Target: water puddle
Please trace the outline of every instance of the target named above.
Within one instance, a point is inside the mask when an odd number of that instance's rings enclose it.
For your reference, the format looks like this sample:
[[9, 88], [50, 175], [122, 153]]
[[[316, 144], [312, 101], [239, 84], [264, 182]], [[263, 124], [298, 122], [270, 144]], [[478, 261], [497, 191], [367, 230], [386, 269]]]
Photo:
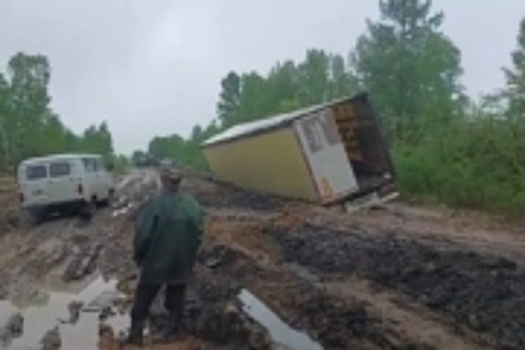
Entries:
[[119, 192], [120, 192], [125, 188], [129, 186], [133, 182], [137, 180], [137, 177], [132, 175], [127, 175], [117, 183], [116, 187], [116, 191]]
[[119, 209], [115, 209], [112, 213], [112, 217], [117, 217], [123, 215], [124, 215], [130, 210], [134, 207], [133, 203], [128, 203], [123, 207]]
[[243, 310], [250, 316], [266, 328], [275, 344], [279, 349], [296, 350], [321, 350], [323, 349], [321, 345], [310, 338], [306, 333], [298, 331], [292, 328], [284, 322], [271, 310], [261, 301], [255, 296], [247, 290], [243, 289], [238, 296], [243, 305]]
[[[22, 302], [0, 301], [0, 326], [4, 325], [13, 314], [20, 313], [23, 317], [23, 332], [19, 337], [15, 337], [0, 345], [0, 349], [40, 349], [40, 342], [43, 336], [55, 327], [58, 327], [63, 349], [93, 350], [97, 348], [99, 324], [99, 310], [110, 303], [118, 296], [115, 280], [106, 280], [101, 276], [94, 275], [90, 280], [73, 284], [52, 284], [38, 291], [31, 301]], [[105, 323], [111, 326], [116, 334], [128, 328], [128, 315], [116, 313], [108, 318]], [[78, 314], [78, 318], [72, 323], [68, 307], [73, 302], [80, 302], [84, 303], [84, 309]]]
[[314, 284], [320, 282], [320, 278], [316, 275], [303, 266], [298, 264], [292, 263], [290, 263], [285, 265], [289, 270], [293, 272], [300, 278]]

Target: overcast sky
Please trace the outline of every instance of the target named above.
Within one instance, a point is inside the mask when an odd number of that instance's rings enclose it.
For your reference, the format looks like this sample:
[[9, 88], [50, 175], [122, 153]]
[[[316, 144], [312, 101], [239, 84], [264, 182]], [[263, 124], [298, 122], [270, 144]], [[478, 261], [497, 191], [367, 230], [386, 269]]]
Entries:
[[[278, 60], [303, 58], [306, 48], [322, 48], [330, 52], [347, 54], [354, 45], [356, 39], [365, 29], [365, 18], [378, 18], [377, 0], [68, 0], [0, 0], [0, 66], [4, 68], [9, 57], [18, 51], [47, 54], [52, 66], [51, 89], [53, 106], [67, 126], [78, 132], [88, 125], [106, 120], [114, 136], [116, 150], [128, 153], [137, 148], [144, 147], [152, 136], [176, 133], [187, 135], [195, 123], [206, 123], [214, 117], [220, 80], [229, 70], [266, 72]], [[472, 97], [501, 87], [503, 83], [502, 67], [510, 65], [510, 52], [514, 49], [519, 21], [525, 14], [525, 2], [521, 0], [434, 0], [435, 8], [444, 10], [446, 14], [444, 29], [462, 51], [465, 74], [463, 81]]]

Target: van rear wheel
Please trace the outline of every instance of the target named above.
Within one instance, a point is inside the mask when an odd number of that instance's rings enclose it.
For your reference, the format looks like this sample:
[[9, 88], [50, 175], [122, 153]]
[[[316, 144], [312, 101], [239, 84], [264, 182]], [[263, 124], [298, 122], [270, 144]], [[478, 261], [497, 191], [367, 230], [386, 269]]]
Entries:
[[100, 207], [105, 208], [110, 207], [112, 204], [114, 200], [115, 194], [114, 195], [114, 190], [109, 190], [108, 193], [107, 198], [100, 201]]
[[20, 224], [22, 228], [28, 229], [33, 227], [37, 225], [41, 222], [42, 218], [42, 214], [39, 211], [30, 209], [22, 209], [19, 214], [20, 216]]
[[95, 199], [93, 199], [83, 205], [81, 209], [80, 215], [82, 219], [87, 221], [91, 220], [93, 216], [94, 216], [97, 209], [97, 204]]

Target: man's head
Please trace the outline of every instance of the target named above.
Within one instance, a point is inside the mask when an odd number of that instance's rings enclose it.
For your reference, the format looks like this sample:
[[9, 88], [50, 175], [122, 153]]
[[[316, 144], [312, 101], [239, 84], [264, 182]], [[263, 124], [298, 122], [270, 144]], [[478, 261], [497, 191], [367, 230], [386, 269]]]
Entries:
[[164, 188], [168, 190], [175, 191], [177, 191], [179, 187], [183, 177], [181, 172], [179, 171], [166, 168], [162, 168], [160, 172], [160, 179]]

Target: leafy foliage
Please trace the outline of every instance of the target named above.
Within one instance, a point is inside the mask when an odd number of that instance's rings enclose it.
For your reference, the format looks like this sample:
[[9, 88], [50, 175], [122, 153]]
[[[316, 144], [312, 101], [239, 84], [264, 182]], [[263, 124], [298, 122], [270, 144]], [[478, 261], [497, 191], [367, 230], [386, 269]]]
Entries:
[[239, 108], [241, 91], [240, 90], [241, 79], [235, 72], [231, 72], [221, 81], [222, 90], [220, 96], [220, 101], [217, 106], [218, 112], [218, 116], [221, 121], [224, 125], [233, 125]]
[[353, 61], [358, 76], [366, 88], [371, 92], [385, 116], [389, 134], [397, 141], [413, 141], [437, 126], [445, 124], [458, 115], [460, 104], [461, 88], [458, 82], [461, 73], [460, 62], [460, 52], [448, 38], [439, 31], [444, 18], [443, 13], [431, 13], [431, 0], [383, 0], [379, 2], [383, 21], [368, 22], [368, 32], [359, 38], [353, 57]]
[[0, 73], [0, 167], [5, 168], [12, 167], [25, 158], [55, 153], [76, 152], [90, 152], [102, 154], [112, 163], [119, 166], [126, 166], [125, 157], [118, 157], [114, 155], [112, 136], [106, 123], [92, 126], [86, 129], [82, 135], [76, 135], [63, 124], [58, 116], [51, 110], [48, 86], [51, 75], [51, 67], [46, 57], [42, 55], [30, 55], [23, 53], [18, 53], [11, 58], [5, 74]]
[[507, 80], [507, 95], [509, 99], [511, 113], [518, 116], [525, 117], [525, 17], [521, 22], [518, 37], [518, 47], [512, 54], [512, 62], [514, 66], [513, 69], [506, 69], [504, 70]]

